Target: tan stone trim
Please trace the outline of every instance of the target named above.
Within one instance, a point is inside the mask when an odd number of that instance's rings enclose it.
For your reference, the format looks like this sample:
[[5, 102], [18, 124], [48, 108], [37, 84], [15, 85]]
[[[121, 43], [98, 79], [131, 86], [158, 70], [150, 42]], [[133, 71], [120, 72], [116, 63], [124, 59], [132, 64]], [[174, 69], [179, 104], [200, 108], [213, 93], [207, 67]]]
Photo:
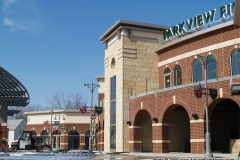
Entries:
[[85, 134], [80, 134], [80, 136], [85, 136]]
[[205, 142], [205, 139], [190, 139], [190, 142]]
[[152, 126], [169, 126], [169, 124], [167, 123], [153, 123]]
[[129, 141], [129, 143], [141, 143], [141, 141]]
[[202, 119], [197, 119], [199, 120], [190, 120], [190, 123], [204, 123], [206, 121]]
[[129, 126], [129, 128], [141, 128], [141, 126]]
[[1, 123], [1, 126], [7, 126], [7, 123]]
[[170, 140], [152, 140], [152, 143], [170, 143]]
[[215, 50], [215, 49], [222, 48], [229, 46], [230, 46], [237, 43], [238, 45], [240, 42], [240, 38], [236, 38], [238, 39], [234, 39], [232, 40], [226, 41], [212, 45], [202, 48], [185, 53], [171, 58], [160, 62], [158, 63], [158, 67], [164, 66], [170, 63], [178, 61], [182, 59], [188, 58], [189, 57], [194, 56], [201, 53], [204, 53]]
[[80, 143], [80, 145], [85, 145], [85, 143]]
[[60, 143], [60, 145], [63, 144], [64, 145], [65, 144], [69, 144], [67, 143]]
[[104, 144], [104, 142], [100, 142], [97, 144]]

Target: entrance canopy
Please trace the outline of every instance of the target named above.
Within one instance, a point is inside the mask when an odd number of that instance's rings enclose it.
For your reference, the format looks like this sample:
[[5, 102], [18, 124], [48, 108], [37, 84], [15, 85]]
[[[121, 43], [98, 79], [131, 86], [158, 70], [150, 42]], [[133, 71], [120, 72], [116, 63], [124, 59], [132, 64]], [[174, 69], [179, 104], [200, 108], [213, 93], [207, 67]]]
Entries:
[[29, 104], [30, 100], [29, 94], [25, 87], [23, 86], [19, 80], [18, 80], [12, 75], [4, 69], [1, 66], [0, 69], [0, 105], [3, 106], [19, 106], [24, 107]]

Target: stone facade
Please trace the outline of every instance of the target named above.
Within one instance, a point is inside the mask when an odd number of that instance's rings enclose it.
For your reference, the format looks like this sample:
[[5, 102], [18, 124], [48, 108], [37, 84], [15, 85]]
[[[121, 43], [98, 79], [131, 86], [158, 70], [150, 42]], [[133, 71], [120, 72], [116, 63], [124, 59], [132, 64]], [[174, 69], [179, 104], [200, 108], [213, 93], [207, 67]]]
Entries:
[[[125, 28], [117, 30], [113, 30], [114, 34], [108, 36], [105, 35], [100, 39], [105, 42], [105, 72], [104, 79], [105, 77], [104, 104], [104, 151], [111, 151], [121, 152], [129, 150], [129, 135], [128, 124], [125, 123], [129, 120], [129, 97], [135, 95], [148, 92], [149, 91], [156, 90], [158, 87], [158, 70], [157, 66], [158, 58], [155, 51], [161, 44], [159, 39], [162, 39], [162, 31], [164, 27], [156, 26], [152, 27], [151, 25], [141, 24], [134, 24], [134, 28], [131, 27], [129, 21], [124, 26]], [[116, 96], [117, 94], [116, 103], [116, 149], [110, 150], [110, 81], [110, 77], [116, 76], [117, 81]], [[121, 26], [126, 22], [119, 21], [115, 26]]]

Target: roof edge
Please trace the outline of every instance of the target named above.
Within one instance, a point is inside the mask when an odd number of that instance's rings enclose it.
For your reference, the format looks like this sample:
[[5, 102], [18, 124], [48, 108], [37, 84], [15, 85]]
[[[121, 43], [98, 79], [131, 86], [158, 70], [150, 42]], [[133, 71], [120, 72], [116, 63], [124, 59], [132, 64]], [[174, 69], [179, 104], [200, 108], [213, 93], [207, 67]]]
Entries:
[[158, 31], [164, 31], [164, 30], [169, 28], [169, 26], [158, 25], [156, 24], [145, 23], [141, 22], [131, 21], [119, 19], [119, 20], [112, 25], [102, 36], [100, 36], [99, 40], [102, 41], [103, 41], [117, 29], [121, 26], [126, 26], [139, 28], [143, 28], [150, 29]]

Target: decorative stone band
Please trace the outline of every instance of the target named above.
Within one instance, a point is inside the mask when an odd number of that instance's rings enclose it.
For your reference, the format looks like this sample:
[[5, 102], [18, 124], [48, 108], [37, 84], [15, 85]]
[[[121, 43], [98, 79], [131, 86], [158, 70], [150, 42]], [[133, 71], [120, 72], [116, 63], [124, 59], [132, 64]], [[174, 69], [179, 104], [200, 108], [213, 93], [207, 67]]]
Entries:
[[240, 42], [240, 38], [234, 38], [236, 39], [226, 41], [212, 45], [202, 48], [188, 52], [171, 58], [160, 62], [158, 63], [158, 67], [159, 67], [163, 66], [172, 62], [179, 61], [179, 60], [193, 56], [196, 56], [194, 55], [198, 54], [211, 51], [217, 49], [226, 47], [230, 46], [234, 44], [239, 44]]
[[63, 145], [68, 145], [68, 143], [59, 143]]
[[[170, 140], [152, 140], [152, 143], [170, 143]], [[129, 141], [129, 143], [141, 143], [141, 141]]]
[[129, 141], [129, 143], [141, 143], [141, 141]]
[[58, 136], [68, 136], [68, 134], [61, 134]]
[[169, 126], [169, 124], [167, 123], [153, 123], [152, 126]]
[[80, 145], [85, 145], [85, 143], [80, 143]]
[[152, 140], [152, 143], [170, 143], [170, 140]]
[[141, 128], [141, 126], [129, 126], [129, 128]]
[[0, 125], [3, 126], [7, 126], [7, 123], [1, 123]]
[[190, 142], [205, 142], [205, 139], [190, 139]]
[[[206, 121], [202, 119], [197, 119], [199, 120], [190, 120], [190, 123], [204, 123]], [[209, 120], [209, 122], [210, 122], [210, 121]]]
[[104, 142], [100, 142], [97, 144], [104, 144]]
[[85, 136], [85, 134], [80, 134], [80, 136]]
[[[170, 143], [170, 140], [152, 140], [152, 143]], [[191, 139], [190, 142], [205, 142], [205, 139]], [[141, 143], [141, 141], [129, 141], [129, 143]]]

